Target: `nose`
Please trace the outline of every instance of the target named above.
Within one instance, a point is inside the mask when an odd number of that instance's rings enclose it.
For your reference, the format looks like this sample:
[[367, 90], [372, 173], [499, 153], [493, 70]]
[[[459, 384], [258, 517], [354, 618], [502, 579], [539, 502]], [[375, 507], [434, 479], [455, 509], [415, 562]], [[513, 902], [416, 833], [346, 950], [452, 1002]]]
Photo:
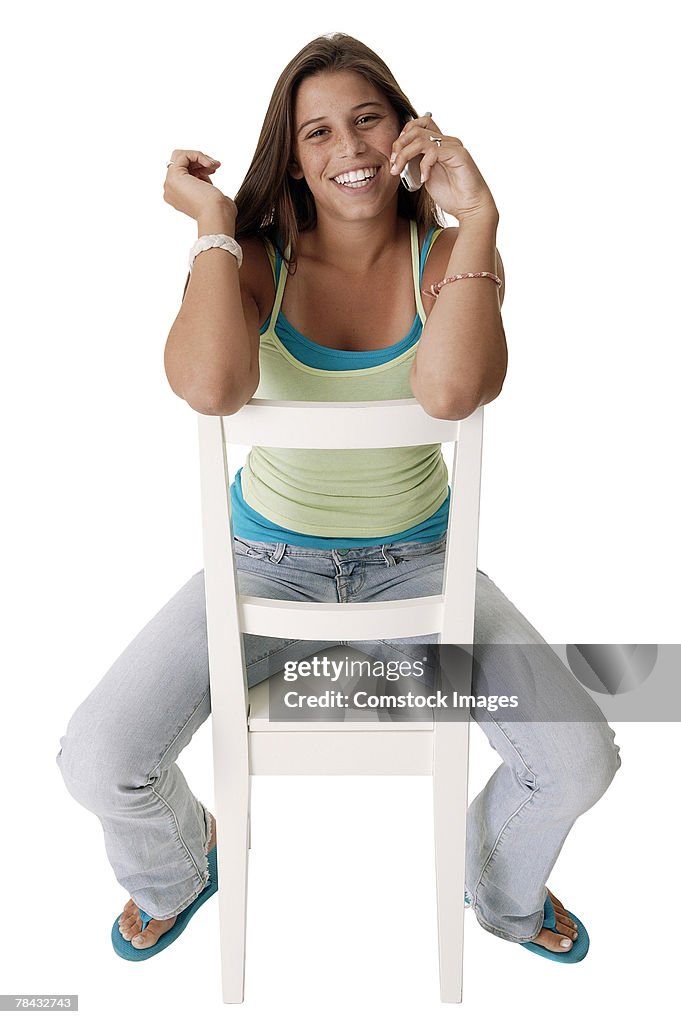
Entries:
[[362, 136], [361, 130], [354, 126], [349, 126], [338, 135], [339, 143], [339, 155], [359, 155], [366, 151], [367, 148], [366, 141]]

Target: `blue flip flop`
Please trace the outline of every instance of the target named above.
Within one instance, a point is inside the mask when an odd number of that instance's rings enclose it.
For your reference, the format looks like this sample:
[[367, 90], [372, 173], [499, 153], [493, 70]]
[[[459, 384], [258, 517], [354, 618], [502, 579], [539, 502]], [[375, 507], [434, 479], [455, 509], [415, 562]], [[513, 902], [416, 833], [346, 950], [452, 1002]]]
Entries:
[[[587, 954], [590, 942], [588, 934], [583, 924], [573, 912], [566, 909], [565, 913], [574, 921], [577, 927], [578, 935], [571, 948], [563, 953], [555, 953], [532, 941], [525, 942], [518, 944], [543, 957], [559, 962], [574, 963], [581, 961]], [[560, 934], [556, 928], [556, 921], [554, 907], [548, 894], [544, 904], [544, 918], [543, 927]]]
[[[209, 880], [201, 892], [192, 903], [179, 914], [173, 926], [159, 938], [153, 946], [146, 948], [136, 948], [131, 941], [124, 938], [119, 929], [119, 923], [120, 914], [115, 920], [111, 934], [114, 951], [121, 957], [129, 961], [138, 961], [145, 960], [161, 952], [177, 939], [184, 930], [194, 913], [213, 895], [218, 891], [217, 856], [217, 845], [208, 853], [209, 875]], [[140, 908], [140, 916], [142, 920], [142, 932], [152, 918]]]

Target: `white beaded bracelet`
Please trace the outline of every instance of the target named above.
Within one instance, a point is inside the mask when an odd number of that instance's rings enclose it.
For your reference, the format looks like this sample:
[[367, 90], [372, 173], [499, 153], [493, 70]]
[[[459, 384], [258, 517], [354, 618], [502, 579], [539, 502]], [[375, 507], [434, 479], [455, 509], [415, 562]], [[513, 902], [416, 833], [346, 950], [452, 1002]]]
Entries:
[[194, 260], [198, 254], [211, 248], [218, 247], [226, 250], [233, 254], [237, 261], [237, 267], [239, 270], [242, 264], [243, 255], [241, 247], [232, 237], [225, 234], [207, 234], [199, 237], [190, 250], [189, 259], [189, 267], [191, 272]]

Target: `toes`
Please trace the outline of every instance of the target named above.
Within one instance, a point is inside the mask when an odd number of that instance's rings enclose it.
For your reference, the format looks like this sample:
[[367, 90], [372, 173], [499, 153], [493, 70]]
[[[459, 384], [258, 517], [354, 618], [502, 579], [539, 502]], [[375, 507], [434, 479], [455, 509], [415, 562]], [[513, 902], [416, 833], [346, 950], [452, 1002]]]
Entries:
[[562, 903], [547, 887], [547, 892], [555, 906], [564, 911], [564, 907]]
[[577, 926], [575, 922], [569, 915], [565, 909], [564, 905], [547, 889], [553, 905], [556, 922], [556, 929], [573, 938], [577, 938]]
[[159, 926], [164, 923], [151, 920], [142, 931], [141, 928], [137, 933], [133, 935], [131, 941], [135, 947], [141, 948], [153, 945], [158, 939], [160, 933]]
[[151, 920], [142, 930], [142, 920], [137, 905], [131, 899], [126, 905], [123, 912], [118, 920], [119, 931], [125, 940], [129, 940], [135, 948], [146, 948], [154, 945], [162, 935], [172, 927], [177, 918], [162, 920]]
[[[533, 941], [556, 953], [566, 953], [572, 948], [573, 942], [578, 936], [577, 924], [569, 915], [561, 901], [547, 888], [547, 892], [551, 900], [556, 920], [555, 931], [543, 928]], [[568, 945], [561, 945], [564, 941]]]
[[[537, 937], [533, 941], [553, 952], [559, 953], [569, 952], [573, 945], [572, 941], [569, 937], [555, 933], [547, 929], [542, 929]], [[568, 943], [565, 946], [561, 943]]]
[[133, 936], [131, 941], [135, 948], [147, 948], [154, 945], [159, 940], [160, 936], [169, 930], [175, 922], [176, 917], [166, 920], [159, 921], [155, 920], [150, 921], [144, 930], [138, 934]]
[[576, 939], [578, 934], [574, 927], [575, 926], [568, 926], [560, 924], [556, 924], [556, 929], [562, 936], [566, 936], [572, 939]]
[[142, 923], [137, 906], [130, 900], [131, 907], [126, 903], [126, 908], [118, 921], [119, 931], [124, 938], [128, 939], [140, 931]]
[[577, 926], [573, 919], [566, 914], [558, 912], [555, 912], [556, 922], [557, 922], [556, 926], [564, 926], [571, 932], [576, 931]]

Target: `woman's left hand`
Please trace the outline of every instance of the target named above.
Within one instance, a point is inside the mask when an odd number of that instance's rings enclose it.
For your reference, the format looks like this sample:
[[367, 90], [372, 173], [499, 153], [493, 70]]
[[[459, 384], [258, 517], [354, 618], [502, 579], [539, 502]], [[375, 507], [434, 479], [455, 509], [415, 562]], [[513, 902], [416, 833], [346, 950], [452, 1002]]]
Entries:
[[[407, 162], [421, 156], [421, 174], [428, 192], [441, 209], [461, 222], [473, 216], [486, 215], [498, 219], [498, 212], [492, 195], [478, 168], [469, 153], [458, 138], [443, 135], [429, 114], [409, 121], [393, 144], [391, 173], [398, 175]], [[440, 146], [431, 137], [441, 139]]]

